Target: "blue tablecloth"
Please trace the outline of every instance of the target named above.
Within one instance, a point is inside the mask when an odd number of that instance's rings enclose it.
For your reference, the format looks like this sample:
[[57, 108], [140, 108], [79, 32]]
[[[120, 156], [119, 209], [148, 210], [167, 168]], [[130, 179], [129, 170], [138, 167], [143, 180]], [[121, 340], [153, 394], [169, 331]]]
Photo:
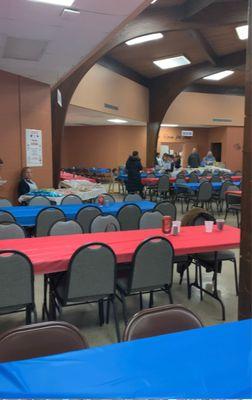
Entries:
[[[190, 190], [197, 191], [199, 188], [201, 183], [196, 183], [198, 182], [192, 183], [188, 183], [184, 182], [186, 183], [180, 183], [178, 184], [174, 183], [174, 188], [176, 189], [180, 188], [184, 188]], [[223, 183], [224, 182], [212, 182], [213, 189], [216, 190], [220, 190]], [[240, 186], [240, 182], [232, 182], [232, 185]]]
[[240, 322], [228, 323], [211, 327], [118, 344], [66, 353], [59, 355], [16, 362], [0, 364], [0, 394], [2, 398], [50, 398], [54, 397], [69, 398], [154, 398], [252, 398], [252, 371], [251, 367], [252, 347], [252, 319]]
[[[121, 173], [121, 175], [120, 173], [116, 179], [118, 180], [125, 181], [128, 179], [128, 175], [125, 173]], [[153, 175], [154, 174], [156, 178], [160, 178], [163, 174], [164, 175], [163, 173], [155, 172], [154, 172], [150, 175]], [[147, 173], [143, 172], [141, 174], [141, 178], [147, 178], [150, 174], [148, 175]]]
[[[82, 207], [91, 206], [96, 206], [100, 208], [103, 214], [110, 214], [115, 216], [121, 207], [126, 204], [135, 204], [139, 206], [143, 212], [150, 210], [154, 208], [156, 204], [152, 202], [148, 201], [141, 201], [132, 203], [120, 202], [112, 203], [106, 206], [101, 207], [97, 204], [89, 203], [91, 204], [86, 203], [85, 205], [71, 205], [55, 206], [60, 209], [65, 213], [67, 218], [74, 219], [76, 214]], [[0, 208], [0, 210], [4, 210], [8, 211], [15, 217], [18, 224], [29, 227], [34, 226], [36, 221], [36, 217], [41, 210], [46, 207], [43, 206], [14, 206], [8, 207]]]
[[89, 168], [88, 170], [90, 171], [88, 172], [101, 174], [109, 173], [111, 170], [107, 168]]

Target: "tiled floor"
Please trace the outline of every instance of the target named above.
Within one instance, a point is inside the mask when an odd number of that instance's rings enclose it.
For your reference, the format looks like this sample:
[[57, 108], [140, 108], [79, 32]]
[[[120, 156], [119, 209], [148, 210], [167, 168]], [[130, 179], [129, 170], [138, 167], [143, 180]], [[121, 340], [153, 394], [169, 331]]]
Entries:
[[[98, 306], [94, 304], [68, 308], [63, 315], [64, 320], [77, 326], [86, 337], [91, 346], [98, 346], [115, 342], [116, 341], [114, 325], [112, 316], [109, 324], [100, 327], [98, 321]], [[180, 286], [179, 283], [179, 276], [176, 271], [176, 266], [174, 272], [174, 281], [172, 291], [174, 303], [178, 304], [182, 304], [196, 313], [201, 319], [205, 325], [213, 325], [222, 323], [221, 316], [221, 309], [219, 303], [214, 299], [206, 295], [200, 302], [199, 291], [194, 288], [192, 294], [192, 298], [188, 301], [187, 294], [186, 278]], [[226, 308], [226, 321], [233, 321], [237, 319], [237, 312], [238, 298], [235, 293], [233, 264], [226, 261], [223, 265], [222, 272], [218, 277], [218, 288]], [[24, 319], [23, 314], [14, 314], [0, 317], [0, 332], [3, 332], [13, 327], [24, 324]], [[36, 302], [39, 319], [41, 318], [41, 308], [43, 292], [43, 281], [42, 276], [36, 276], [35, 288], [36, 298]], [[129, 309], [129, 316], [138, 311], [139, 304], [137, 295], [128, 299], [127, 302]], [[169, 303], [168, 296], [162, 292], [155, 295], [155, 305], [163, 305]], [[212, 285], [212, 274], [203, 273], [203, 283], [210, 289]], [[121, 305], [118, 301], [118, 312], [120, 320], [121, 332], [124, 328], [124, 324], [122, 320]], [[233, 216], [229, 216], [227, 220], [228, 224], [236, 226], [236, 220]], [[180, 209], [180, 205], [178, 205], [178, 219], [181, 219]], [[239, 251], [236, 250], [237, 260], [239, 264]], [[148, 298], [146, 295], [144, 299], [147, 305]], [[193, 265], [191, 268], [191, 274], [193, 277]]]

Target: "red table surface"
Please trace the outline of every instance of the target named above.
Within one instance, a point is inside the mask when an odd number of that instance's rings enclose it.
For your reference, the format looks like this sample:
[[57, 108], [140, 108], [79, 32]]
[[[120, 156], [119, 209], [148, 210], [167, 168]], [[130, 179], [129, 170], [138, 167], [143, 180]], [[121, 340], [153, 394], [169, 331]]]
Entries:
[[224, 193], [229, 194], [240, 196], [242, 195], [242, 191], [240, 190], [237, 191], [233, 190], [229, 190]]
[[232, 176], [231, 179], [233, 182], [240, 182], [242, 180], [242, 176]]
[[56, 236], [37, 238], [31, 238], [0, 241], [0, 250], [17, 250], [26, 254], [31, 260], [33, 264], [35, 274], [41, 274], [62, 271], [68, 269], [68, 262], [71, 256], [76, 249], [85, 244], [95, 242], [100, 242], [108, 244], [114, 251], [116, 255], [118, 263], [130, 262], [137, 246], [146, 239], [155, 236], [162, 236], [168, 238], [171, 242], [174, 248], [176, 255], [213, 251], [240, 247], [240, 229], [225, 225], [223, 231], [218, 231], [215, 225], [213, 233], [205, 233], [205, 226], [185, 227], [181, 227], [181, 232], [178, 236], [168, 235], [164, 235], [160, 229], [153, 229], [129, 231], [110, 232], [64, 236]]
[[62, 172], [60, 174], [60, 179], [65, 180], [80, 180], [87, 181], [91, 182], [96, 183], [96, 180], [91, 178], [87, 178], [79, 175], [74, 175], [70, 173]]

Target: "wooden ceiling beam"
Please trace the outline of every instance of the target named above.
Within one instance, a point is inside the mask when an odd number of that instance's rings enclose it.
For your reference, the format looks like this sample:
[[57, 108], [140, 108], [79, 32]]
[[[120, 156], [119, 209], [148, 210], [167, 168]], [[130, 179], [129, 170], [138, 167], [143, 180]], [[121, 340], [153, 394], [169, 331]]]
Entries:
[[209, 6], [217, 2], [215, 1], [217, 0], [187, 0], [185, 4], [181, 6], [182, 14], [182, 20], [186, 20], [196, 15], [203, 10]]
[[191, 34], [196, 41], [197, 41], [199, 45], [202, 49], [206, 55], [209, 61], [214, 65], [218, 64], [217, 63], [218, 57], [214, 50], [202, 33], [198, 30], [197, 29], [193, 29], [189, 31], [191, 32]]

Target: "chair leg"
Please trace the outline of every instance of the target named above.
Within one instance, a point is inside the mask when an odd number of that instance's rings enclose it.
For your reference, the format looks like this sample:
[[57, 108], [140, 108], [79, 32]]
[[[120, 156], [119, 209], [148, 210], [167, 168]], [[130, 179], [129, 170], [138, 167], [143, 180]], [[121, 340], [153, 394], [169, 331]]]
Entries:
[[140, 310], [144, 309], [143, 308], [143, 301], [142, 292], [140, 292], [139, 295], [140, 306]]
[[190, 286], [190, 278], [189, 265], [187, 269], [186, 268], [187, 276], [187, 291], [188, 299], [192, 298], [191, 297]]
[[235, 282], [236, 295], [238, 296], [239, 294], [239, 288], [238, 281], [237, 266], [236, 259], [233, 260], [234, 266]]
[[200, 299], [202, 302], [203, 298], [202, 285], [202, 268], [200, 264], [198, 264], [199, 272], [199, 276], [200, 292]]
[[123, 293], [121, 293], [122, 307], [124, 321], [126, 326], [127, 324], [127, 319], [128, 321], [127, 314], [127, 310], [126, 299]]
[[152, 290], [150, 293], [149, 304], [149, 308], [152, 308], [154, 304], [154, 295]]
[[171, 287], [167, 285], [165, 285], [165, 290], [168, 295], [170, 303], [171, 304], [173, 304], [173, 299], [171, 291]]
[[107, 325], [109, 323], [110, 309], [110, 303], [111, 299], [109, 297], [107, 301], [107, 305], [106, 320]]
[[99, 300], [98, 302], [99, 314], [99, 321], [101, 327], [104, 323], [104, 313], [103, 300]]
[[121, 341], [119, 325], [118, 317], [117, 312], [117, 310], [116, 303], [114, 295], [112, 298], [111, 296], [111, 300], [113, 307], [114, 320], [115, 324], [117, 340], [119, 342]]
[[46, 320], [45, 319], [46, 314], [48, 318], [47, 298], [48, 281], [48, 279], [47, 275], [44, 275], [44, 296], [42, 310], [42, 321]]

